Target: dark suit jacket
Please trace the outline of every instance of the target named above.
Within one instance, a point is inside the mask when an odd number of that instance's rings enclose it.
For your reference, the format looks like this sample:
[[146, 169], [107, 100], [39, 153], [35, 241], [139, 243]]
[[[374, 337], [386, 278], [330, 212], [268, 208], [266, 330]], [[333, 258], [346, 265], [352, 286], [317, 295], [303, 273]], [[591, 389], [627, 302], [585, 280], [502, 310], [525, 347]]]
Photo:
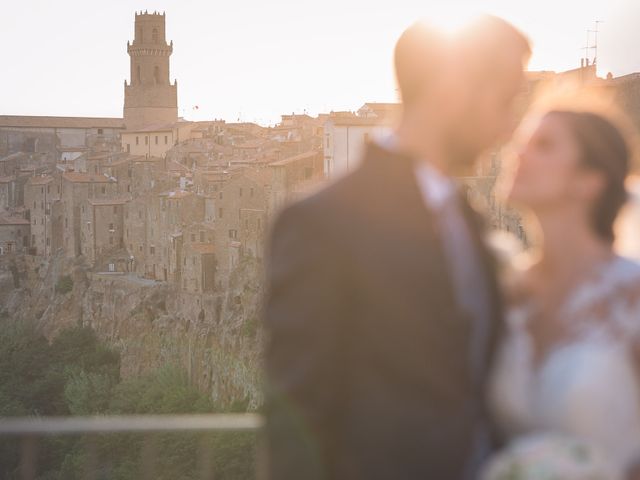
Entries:
[[[470, 458], [473, 433], [485, 414], [481, 385], [471, 377], [469, 353], [472, 340], [470, 321], [458, 308], [436, 223], [416, 184], [413, 161], [371, 144], [360, 168], [321, 192], [285, 209], [275, 224], [270, 251], [265, 319], [269, 340], [266, 352], [267, 378], [267, 428], [270, 479], [425, 479], [444, 480], [461, 478]], [[499, 331], [500, 303], [491, 257], [480, 241], [482, 233], [474, 212], [464, 207], [473, 235], [480, 249], [492, 297], [493, 320], [487, 365]]]

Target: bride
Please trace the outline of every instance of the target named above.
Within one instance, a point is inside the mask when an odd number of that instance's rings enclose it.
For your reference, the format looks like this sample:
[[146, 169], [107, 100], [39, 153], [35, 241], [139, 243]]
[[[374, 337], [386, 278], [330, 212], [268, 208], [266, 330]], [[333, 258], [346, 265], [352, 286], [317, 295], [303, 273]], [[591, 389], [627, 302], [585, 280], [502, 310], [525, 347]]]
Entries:
[[[490, 386], [490, 404], [511, 446], [489, 464], [485, 478], [628, 478], [640, 458], [640, 264], [614, 251], [614, 222], [627, 197], [625, 183], [630, 165], [631, 149], [628, 140], [614, 121], [597, 112], [563, 108], [549, 110], [537, 116], [532, 131], [523, 142], [508, 199], [530, 212], [538, 224], [541, 239], [538, 252], [520, 260], [509, 286], [510, 313], [507, 318], [507, 332], [496, 361]], [[588, 446], [587, 452], [598, 452], [602, 461], [584, 476], [565, 476], [554, 471], [548, 476], [514, 476], [514, 466], [527, 455], [543, 455], [524, 440], [550, 436], [572, 439]], [[628, 222], [639, 229], [626, 235], [635, 240], [640, 232], [640, 223]]]

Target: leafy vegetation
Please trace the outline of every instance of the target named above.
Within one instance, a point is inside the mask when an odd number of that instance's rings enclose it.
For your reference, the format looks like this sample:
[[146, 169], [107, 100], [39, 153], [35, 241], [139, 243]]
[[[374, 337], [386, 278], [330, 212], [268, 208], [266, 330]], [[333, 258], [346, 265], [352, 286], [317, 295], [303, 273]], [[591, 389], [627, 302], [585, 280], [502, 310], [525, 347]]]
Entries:
[[65, 294], [69, 292], [73, 289], [73, 280], [70, 275], [64, 275], [59, 278], [55, 286], [56, 293]]
[[[136, 378], [120, 379], [120, 355], [99, 341], [92, 329], [78, 326], [63, 331], [50, 342], [32, 326], [2, 320], [0, 324], [0, 416], [203, 413], [221, 411], [210, 398], [192, 386], [184, 371], [173, 366], [167, 366]], [[154, 462], [153, 479], [188, 479], [208, 478], [200, 474], [206, 470], [203, 460], [208, 461], [216, 479], [247, 479], [255, 477], [254, 466], [256, 442], [255, 435], [247, 433], [197, 434], [170, 433], [153, 435], [115, 434], [42, 438], [39, 443], [38, 480], [84, 479], [90, 465], [98, 465], [97, 479], [132, 480], [142, 477], [142, 451], [151, 451]], [[19, 456], [18, 441], [0, 438], [0, 478], [7, 479], [19, 478], [18, 465]], [[241, 410], [245, 405], [241, 400], [232, 410]]]

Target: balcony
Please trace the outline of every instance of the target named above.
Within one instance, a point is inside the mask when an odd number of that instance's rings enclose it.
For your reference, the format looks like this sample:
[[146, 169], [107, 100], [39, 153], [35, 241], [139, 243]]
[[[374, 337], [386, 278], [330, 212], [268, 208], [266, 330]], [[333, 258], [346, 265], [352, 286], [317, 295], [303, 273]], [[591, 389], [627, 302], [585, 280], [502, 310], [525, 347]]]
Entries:
[[192, 480], [245, 479], [256, 478], [263, 469], [263, 457], [259, 434], [264, 421], [260, 415], [241, 414], [167, 415], [25, 418], [0, 418], [0, 477], [4, 479], [34, 480], [42, 478], [50, 478], [51, 456], [65, 448], [74, 454], [60, 455], [64, 460], [55, 478], [109, 479], [113, 478], [151, 480], [186, 478]]

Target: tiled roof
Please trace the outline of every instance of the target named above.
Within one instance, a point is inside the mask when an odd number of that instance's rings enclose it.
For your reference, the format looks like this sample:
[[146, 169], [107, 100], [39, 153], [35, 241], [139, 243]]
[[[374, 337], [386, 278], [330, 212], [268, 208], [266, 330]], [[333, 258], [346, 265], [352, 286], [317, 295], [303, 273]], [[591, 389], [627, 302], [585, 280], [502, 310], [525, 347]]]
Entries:
[[269, 163], [270, 166], [283, 166], [285, 165], [317, 156], [320, 152], [316, 150], [312, 150], [307, 152], [272, 162]]
[[188, 197], [194, 194], [191, 193], [193, 192], [185, 191], [169, 191], [171, 192], [166, 192], [159, 195], [165, 197], [169, 199], [180, 199]]
[[53, 177], [49, 175], [45, 175], [43, 176], [38, 176], [30, 177], [27, 182], [27, 184], [32, 185], [44, 185], [49, 183], [53, 181]]
[[132, 199], [128, 198], [122, 198], [100, 199], [91, 199], [87, 201], [94, 206], [103, 206], [122, 205], [127, 203]]
[[30, 225], [29, 221], [22, 217], [8, 216], [0, 216], [0, 225]]
[[35, 128], [39, 127], [50, 128], [124, 128], [124, 122], [122, 118], [99, 117], [71, 117], [49, 116], [31, 116], [9, 115], [0, 115], [0, 127], [30, 127]]
[[179, 128], [183, 126], [192, 124], [192, 122], [175, 122], [173, 123], [153, 124], [138, 128], [134, 129], [128, 129], [123, 133], [135, 133], [156, 132], [160, 132], [171, 131], [175, 129]]
[[80, 172], [66, 172], [62, 174], [64, 179], [74, 183], [113, 183], [116, 181], [104, 175], [88, 173]]
[[213, 244], [199, 243], [194, 243], [190, 245], [192, 249], [193, 250], [198, 253], [203, 254], [211, 254], [215, 253], [215, 249]]

